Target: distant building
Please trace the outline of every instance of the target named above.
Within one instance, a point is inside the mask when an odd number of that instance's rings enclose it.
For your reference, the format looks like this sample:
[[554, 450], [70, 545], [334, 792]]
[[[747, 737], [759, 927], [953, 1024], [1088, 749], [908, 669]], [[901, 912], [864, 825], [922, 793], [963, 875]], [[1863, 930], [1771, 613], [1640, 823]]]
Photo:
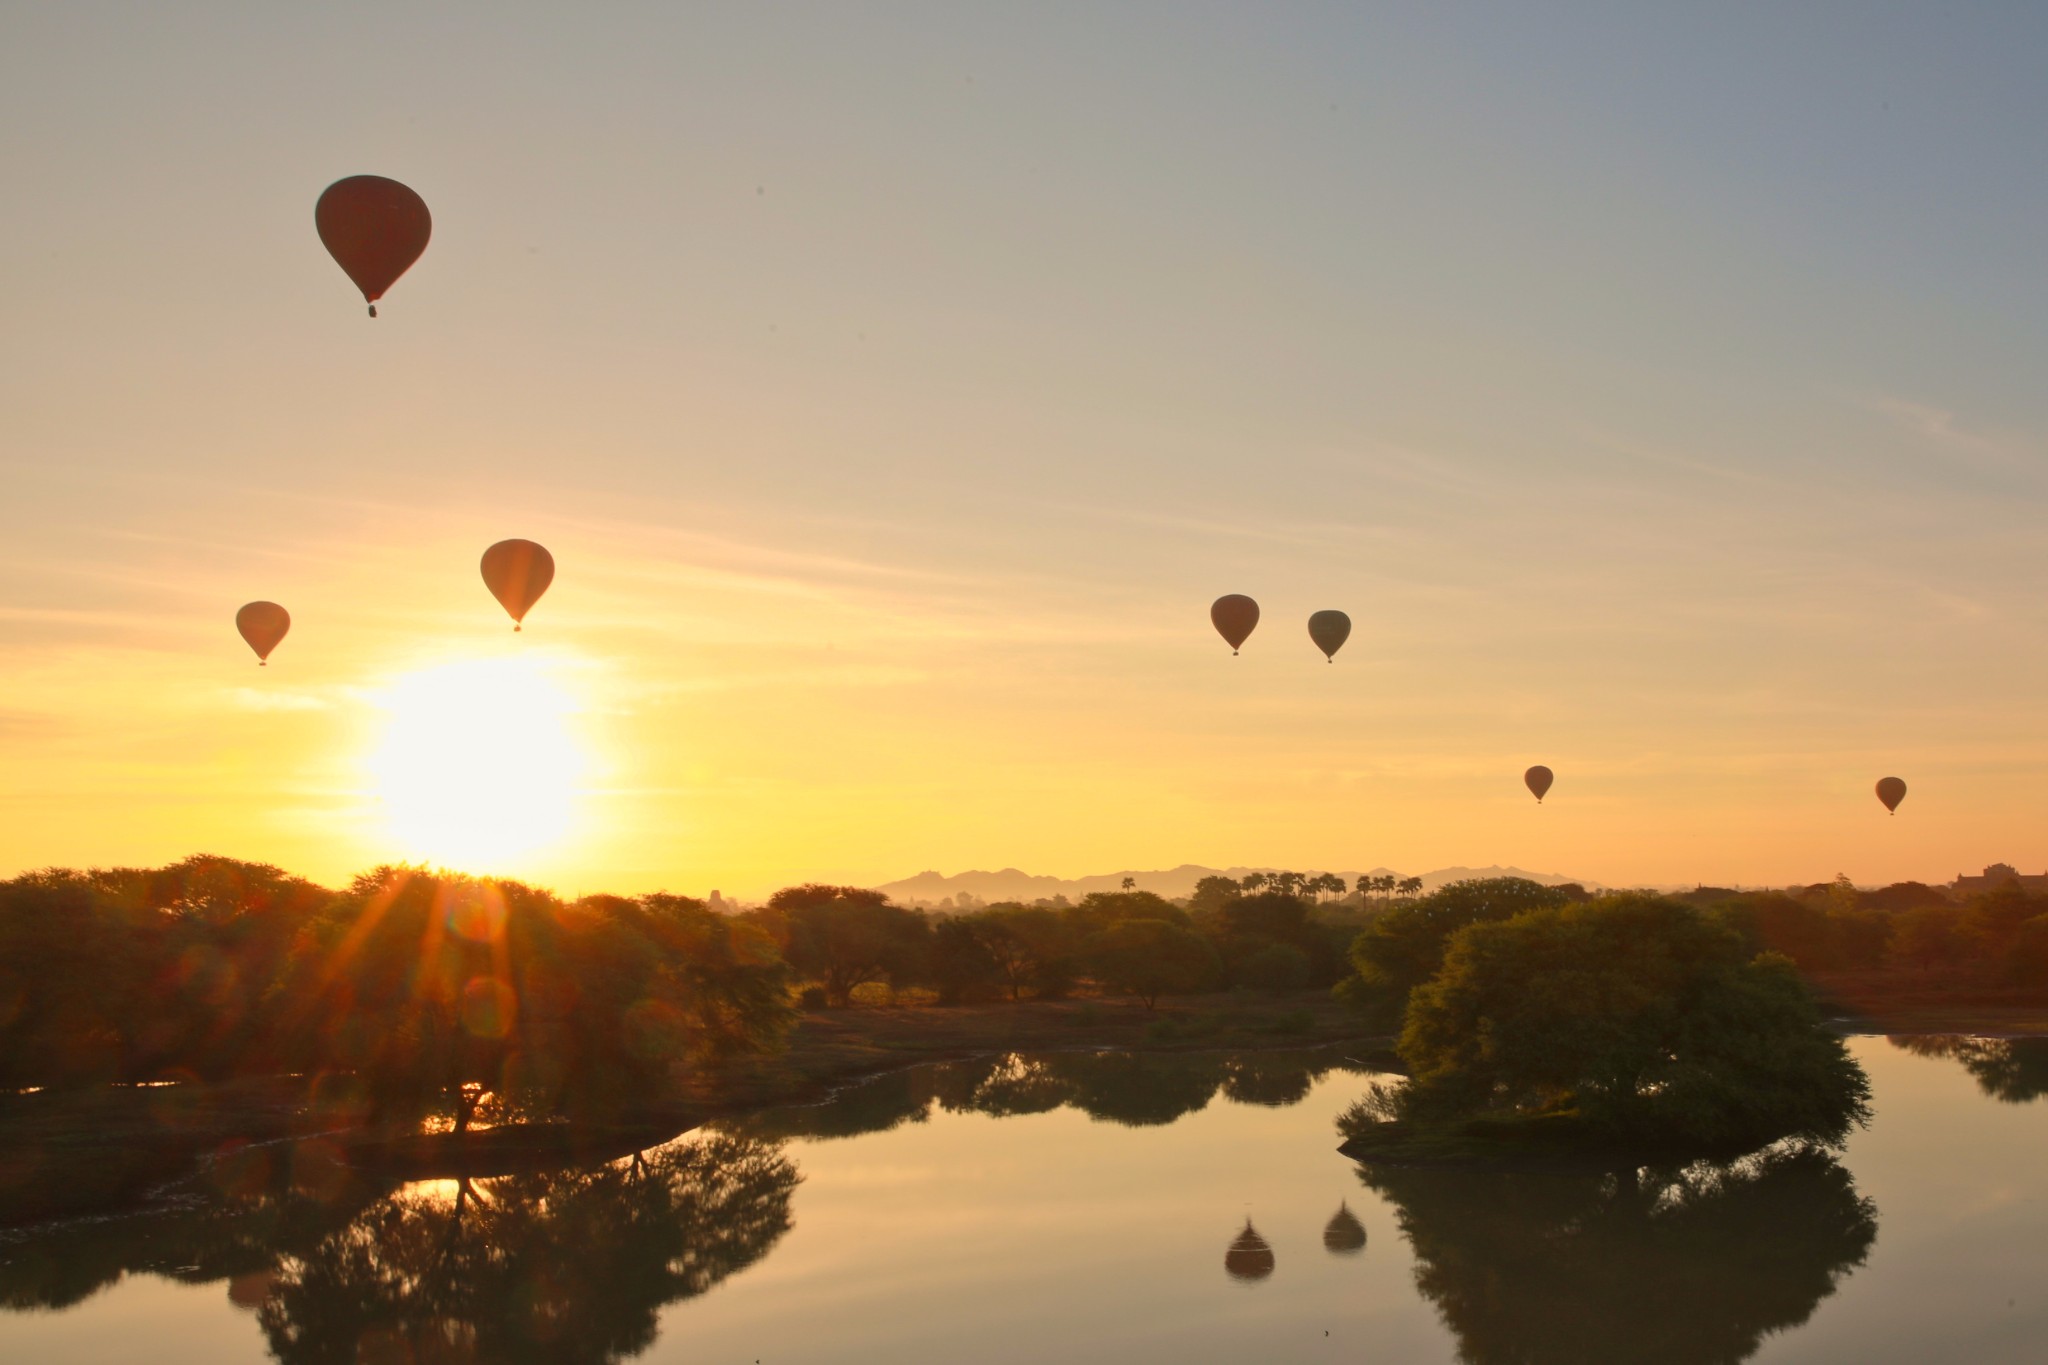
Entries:
[[2048, 873], [2037, 875], [2022, 874], [2009, 864], [1995, 863], [1984, 868], [1981, 876], [1959, 875], [1951, 885], [1951, 890], [1958, 895], [1974, 895], [1991, 891], [2009, 881], [2017, 883], [2021, 890], [2030, 894], [2048, 893]]

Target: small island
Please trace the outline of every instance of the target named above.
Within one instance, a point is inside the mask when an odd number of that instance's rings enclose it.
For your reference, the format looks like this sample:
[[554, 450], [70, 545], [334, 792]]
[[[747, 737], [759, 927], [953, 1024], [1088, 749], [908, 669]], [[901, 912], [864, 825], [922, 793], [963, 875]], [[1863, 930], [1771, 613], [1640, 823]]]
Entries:
[[1625, 1169], [1725, 1158], [1784, 1142], [1835, 1148], [1869, 1116], [1869, 1084], [1788, 958], [1756, 952], [1725, 922], [1679, 901], [1649, 893], [1623, 893], [1574, 902], [1536, 883], [1499, 880], [1464, 884], [1384, 915], [1358, 938], [1351, 994], [1363, 1008], [1401, 1019], [1397, 1051], [1410, 1074], [1404, 1083], [1379, 1085], [1338, 1119], [1343, 1152], [1361, 1161], [1396, 1164]]

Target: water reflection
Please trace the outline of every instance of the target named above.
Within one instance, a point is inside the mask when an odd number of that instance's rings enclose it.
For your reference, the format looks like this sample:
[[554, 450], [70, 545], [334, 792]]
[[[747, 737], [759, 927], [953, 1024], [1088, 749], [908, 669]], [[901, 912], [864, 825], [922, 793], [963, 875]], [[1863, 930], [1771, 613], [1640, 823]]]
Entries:
[[1224, 1055], [1211, 1053], [1141, 1054], [1114, 1051], [992, 1056], [918, 1067], [884, 1075], [842, 1091], [826, 1104], [773, 1111], [729, 1125], [760, 1138], [836, 1138], [878, 1132], [928, 1120], [935, 1110], [1009, 1117], [1072, 1107], [1098, 1120], [1134, 1127], [1163, 1126], [1205, 1108], [1219, 1094], [1236, 1103], [1281, 1107], [1301, 1102], [1316, 1082], [1335, 1071], [1369, 1073], [1369, 1065], [1324, 1049]]
[[1976, 1081], [1984, 1094], [2003, 1103], [2023, 1104], [2048, 1095], [2048, 1038], [1994, 1038], [1957, 1035], [1891, 1036], [1888, 1041], [1903, 1050], [1922, 1056], [1947, 1058], [1960, 1062]]
[[272, 1354], [285, 1363], [532, 1361], [609, 1363], [641, 1352], [654, 1340], [661, 1306], [698, 1295], [763, 1256], [791, 1226], [790, 1200], [799, 1174], [777, 1146], [736, 1134], [686, 1139], [604, 1166], [390, 1187], [336, 1167], [310, 1146], [248, 1172], [225, 1170], [223, 1194], [162, 1215], [72, 1223], [23, 1241], [0, 1260], [0, 1300], [13, 1309], [67, 1307], [127, 1273], [149, 1272], [188, 1282], [225, 1281], [230, 1302], [256, 1313]]
[[1275, 1269], [1276, 1259], [1270, 1246], [1247, 1218], [1243, 1229], [1232, 1242], [1225, 1254], [1224, 1263], [1226, 1271], [1232, 1278], [1247, 1282], [1255, 1282], [1269, 1277]]
[[1323, 1234], [1325, 1249], [1336, 1255], [1353, 1255], [1363, 1250], [1367, 1242], [1367, 1232], [1363, 1224], [1349, 1209], [1348, 1204], [1342, 1204], [1326, 1225]]
[[1416, 1284], [1458, 1339], [1462, 1358], [1477, 1365], [1581, 1365], [1721, 1365], [1749, 1358], [1766, 1335], [1801, 1325], [1844, 1276], [1864, 1262], [1877, 1233], [1875, 1205], [1857, 1193], [1849, 1173], [1824, 1150], [1769, 1149], [1736, 1162], [1602, 1176], [1531, 1175], [1462, 1170], [1360, 1166], [1360, 1179], [1392, 1204], [1417, 1259]]

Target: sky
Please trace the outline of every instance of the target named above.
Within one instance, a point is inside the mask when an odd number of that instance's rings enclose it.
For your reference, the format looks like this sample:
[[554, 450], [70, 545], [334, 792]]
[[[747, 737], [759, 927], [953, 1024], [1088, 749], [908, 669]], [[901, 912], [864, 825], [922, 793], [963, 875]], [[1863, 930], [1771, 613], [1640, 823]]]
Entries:
[[[1942, 881], [1995, 860], [2047, 867], [2048, 303], [2048, 10], [2028, 5], [1196, 5], [131, 5], [13, 2], [0, 26], [0, 869], [165, 862], [200, 850], [272, 862], [330, 883], [396, 858], [521, 875], [567, 891], [763, 893], [781, 884], [1008, 866], [1065, 876], [1191, 862], [1312, 868], [1505, 863], [1622, 884]], [[433, 242], [371, 319], [312, 231], [320, 189], [358, 172], [404, 180], [432, 207]], [[513, 535], [548, 545], [559, 576], [518, 635], [477, 576], [483, 547]], [[280, 601], [295, 624], [266, 668], [233, 633], [237, 606]], [[1235, 659], [1206, 621], [1221, 593], [1255, 596], [1264, 619]], [[1349, 612], [1354, 635], [1326, 664], [1304, 627], [1324, 607]], [[1519, 779], [1536, 762], [1558, 773], [1540, 808]], [[1889, 773], [1911, 788], [1895, 817], [1871, 793]]]

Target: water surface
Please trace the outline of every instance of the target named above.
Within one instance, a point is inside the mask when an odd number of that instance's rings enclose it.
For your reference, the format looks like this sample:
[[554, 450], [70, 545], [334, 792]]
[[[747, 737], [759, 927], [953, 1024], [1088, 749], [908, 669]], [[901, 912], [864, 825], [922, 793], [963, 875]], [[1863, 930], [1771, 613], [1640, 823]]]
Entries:
[[2048, 1338], [2048, 1163], [2048, 1043], [1853, 1044], [1874, 1082], [1878, 1118], [1839, 1155], [1795, 1151], [1624, 1179], [1363, 1169], [1334, 1152], [1333, 1118], [1367, 1082], [1340, 1049], [1300, 1054], [1177, 1055], [1057, 1054], [915, 1068], [850, 1090], [828, 1105], [772, 1111], [604, 1167], [393, 1187], [354, 1176], [316, 1148], [273, 1148], [221, 1163], [194, 1196], [170, 1211], [44, 1228], [0, 1243], [0, 1359], [56, 1362], [763, 1361], [1330, 1361], [1631, 1362], [2040, 1361]]

